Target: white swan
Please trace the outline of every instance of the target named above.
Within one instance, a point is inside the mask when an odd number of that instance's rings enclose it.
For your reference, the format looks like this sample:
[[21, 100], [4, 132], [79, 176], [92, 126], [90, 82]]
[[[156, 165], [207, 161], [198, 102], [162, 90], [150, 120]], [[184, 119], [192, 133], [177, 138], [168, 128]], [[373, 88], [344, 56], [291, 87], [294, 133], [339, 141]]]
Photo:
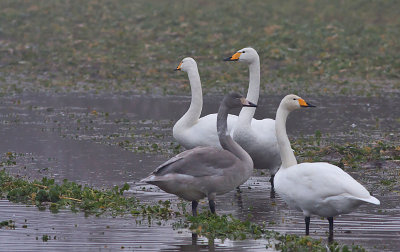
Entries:
[[[256, 169], [269, 169], [271, 174], [271, 186], [273, 191], [274, 186], [273, 179], [281, 164], [281, 160], [275, 132], [275, 121], [272, 119], [263, 119], [261, 120], [253, 119], [255, 112], [255, 108], [242, 108], [238, 118], [238, 120], [233, 130], [233, 139], [238, 143], [249, 153], [253, 160]], [[260, 82], [260, 63], [259, 56], [255, 49], [251, 48], [243, 48], [235, 53], [233, 56], [226, 58], [225, 61], [235, 61], [244, 62], [249, 65], [249, 86], [246, 99], [254, 103], [257, 103], [259, 98]]]
[[[190, 106], [188, 110], [176, 123], [173, 128], [173, 136], [179, 144], [187, 149], [191, 149], [200, 146], [212, 146], [221, 148], [218, 137], [216, 126], [217, 114], [210, 114], [200, 118], [203, 103], [201, 83], [197, 65], [195, 59], [188, 57], [183, 59], [176, 69], [177, 70], [181, 70], [187, 72], [191, 88], [192, 97]], [[231, 134], [233, 126], [236, 122], [238, 116], [232, 115], [228, 115], [228, 126], [227, 130], [229, 134]]]
[[379, 206], [380, 201], [374, 197], [358, 182], [340, 168], [331, 164], [322, 162], [314, 163], [304, 163], [298, 164], [295, 157], [286, 132], [286, 121], [287, 117], [291, 111], [304, 107], [314, 107], [295, 95], [287, 95], [281, 102], [278, 109], [276, 117], [276, 132], [282, 161], [282, 165], [275, 177], [275, 188], [280, 197], [292, 208], [302, 211], [305, 217], [306, 227], [306, 235], [310, 234], [309, 233], [310, 216], [313, 214], [328, 218], [329, 224], [329, 235], [330, 241], [333, 237], [333, 217], [342, 214], [349, 213], [363, 203], [371, 203]]
[[185, 151], [172, 158], [160, 166], [146, 178], [141, 181], [156, 185], [166, 192], [174, 194], [186, 200], [192, 201], [192, 210], [194, 217], [197, 213], [198, 200], [208, 197], [211, 212], [215, 214], [215, 199], [216, 195], [224, 194], [243, 184], [251, 176], [253, 169], [253, 162], [251, 158], [231, 137], [227, 132], [227, 124], [228, 110], [236, 107], [245, 106], [255, 107], [256, 106], [237, 93], [232, 93], [225, 96], [220, 106], [218, 113], [217, 125], [216, 126], [220, 143], [223, 149], [212, 147], [199, 147]]

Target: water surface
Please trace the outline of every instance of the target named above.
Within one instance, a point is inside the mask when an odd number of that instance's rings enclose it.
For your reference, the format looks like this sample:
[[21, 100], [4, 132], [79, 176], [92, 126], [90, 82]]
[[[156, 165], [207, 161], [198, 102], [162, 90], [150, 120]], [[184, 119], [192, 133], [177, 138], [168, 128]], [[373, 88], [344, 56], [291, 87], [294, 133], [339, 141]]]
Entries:
[[[190, 98], [181, 96], [161, 97], [116, 95], [83, 95], [75, 94], [59, 95], [26, 94], [18, 96], [0, 98], [0, 155], [10, 151], [17, 153], [17, 165], [5, 168], [12, 173], [35, 178], [50, 176], [59, 181], [67, 179], [97, 187], [109, 187], [127, 182], [132, 186], [130, 191], [143, 201], [152, 202], [162, 199], [178, 202], [176, 197], [162, 192], [156, 187], [143, 186], [139, 181], [160, 164], [173, 155], [174, 142], [171, 131], [173, 124], [187, 109]], [[131, 216], [113, 218], [109, 217], [85, 217], [82, 213], [74, 214], [67, 210], [54, 214], [4, 200], [0, 202], [0, 220], [13, 219], [16, 223], [16, 230], [1, 229], [0, 241], [4, 249], [21, 251], [42, 250], [80, 250], [113, 251], [119, 249], [133, 251], [149, 250], [182, 251], [224, 250], [231, 251], [264, 251], [267, 241], [261, 240], [229, 241], [216, 241], [210, 246], [204, 237], [194, 243], [188, 230], [173, 230], [171, 224], [174, 220], [158, 225], [137, 224]], [[326, 141], [339, 143], [350, 142], [364, 144], [379, 140], [399, 143], [399, 114], [392, 109], [400, 106], [400, 101], [395, 99], [340, 97], [304, 97], [318, 108], [294, 112], [288, 120], [288, 131], [291, 137], [313, 136], [318, 129]], [[381, 200], [382, 206], [361, 206], [356, 212], [335, 218], [335, 240], [347, 244], [359, 244], [372, 251], [395, 250], [399, 247], [400, 223], [399, 195], [395, 191], [379, 189], [379, 177], [398, 168], [398, 163], [383, 163], [378, 167], [373, 163], [360, 170], [348, 171], [360, 181]], [[217, 213], [230, 213], [242, 219], [249, 218], [256, 223], [266, 223], [271, 229], [300, 235], [304, 233], [304, 220], [301, 214], [288, 208], [279, 198], [269, 199], [270, 187], [267, 176], [255, 171], [254, 176], [243, 185], [240, 197], [233, 192], [217, 199]], [[261, 97], [255, 118], [273, 117], [281, 97]], [[311, 220], [311, 237], [326, 239], [327, 221], [314, 216]], [[217, 111], [221, 96], [205, 97], [203, 115]], [[44, 233], [54, 238], [46, 242], [41, 241]], [[201, 209], [207, 210], [207, 202], [201, 202]], [[22, 228], [26, 220], [27, 228]]]

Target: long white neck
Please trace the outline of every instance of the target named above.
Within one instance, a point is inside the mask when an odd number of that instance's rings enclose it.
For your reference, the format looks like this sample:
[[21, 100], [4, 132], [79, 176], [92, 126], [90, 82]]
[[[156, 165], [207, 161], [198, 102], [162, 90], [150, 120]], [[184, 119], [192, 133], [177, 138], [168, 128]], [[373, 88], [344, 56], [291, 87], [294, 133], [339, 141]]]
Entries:
[[[249, 86], [247, 95], [246, 99], [251, 102], [255, 104], [257, 104], [258, 103], [260, 87], [260, 63], [258, 55], [257, 54], [257, 59], [254, 60], [249, 66]], [[247, 126], [251, 124], [251, 121], [254, 116], [256, 108], [254, 107], [243, 107], [239, 115], [238, 124], [238, 125]]]
[[294, 154], [290, 144], [289, 138], [288, 138], [286, 130], [286, 121], [289, 113], [290, 113], [287, 109], [283, 108], [282, 103], [278, 108], [275, 122], [276, 126], [276, 134], [280, 152], [280, 154], [282, 162], [282, 168], [287, 168], [289, 167], [297, 164], [297, 161]]
[[200, 76], [197, 68], [191, 68], [187, 71], [191, 89], [191, 102], [190, 106], [188, 110], [177, 123], [178, 124], [184, 127], [188, 127], [193, 125], [197, 122], [200, 117], [202, 109], [203, 103], [201, 83]]

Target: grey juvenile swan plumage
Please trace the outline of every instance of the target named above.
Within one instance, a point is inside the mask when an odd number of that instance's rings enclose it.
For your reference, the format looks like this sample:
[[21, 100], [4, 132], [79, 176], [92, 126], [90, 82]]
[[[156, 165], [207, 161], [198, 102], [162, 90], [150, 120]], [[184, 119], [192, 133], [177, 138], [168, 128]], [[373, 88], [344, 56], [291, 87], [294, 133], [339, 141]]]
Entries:
[[184, 199], [192, 202], [192, 212], [194, 216], [197, 215], [197, 210], [198, 200], [208, 197], [211, 212], [215, 214], [215, 201], [216, 195], [224, 194], [234, 189], [244, 183], [251, 176], [253, 169], [253, 162], [251, 158], [231, 137], [227, 132], [227, 123], [228, 111], [233, 108], [244, 106], [249, 107], [256, 107], [256, 105], [248, 101], [243, 97], [236, 93], [231, 93], [225, 96], [219, 108], [217, 119], [217, 128], [219, 140], [223, 149], [212, 147], [199, 147], [182, 152], [161, 165], [147, 177], [140, 181], [158, 186], [159, 188], [168, 193], [174, 194]]

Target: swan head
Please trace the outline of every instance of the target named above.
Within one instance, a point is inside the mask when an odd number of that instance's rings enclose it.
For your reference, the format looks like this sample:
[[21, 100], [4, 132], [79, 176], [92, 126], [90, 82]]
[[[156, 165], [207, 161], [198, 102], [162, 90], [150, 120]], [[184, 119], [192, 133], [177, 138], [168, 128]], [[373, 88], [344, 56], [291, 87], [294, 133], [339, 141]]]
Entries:
[[249, 101], [244, 97], [241, 95], [237, 93], [233, 92], [234, 93], [230, 93], [224, 96], [224, 98], [222, 102], [224, 105], [230, 109], [234, 108], [245, 107], [257, 107], [257, 105]]
[[175, 70], [176, 71], [182, 70], [183, 71], [187, 72], [191, 69], [197, 69], [197, 65], [196, 61], [192, 58], [191, 57], [187, 57], [183, 59]]
[[230, 57], [229, 57], [223, 60], [226, 61], [235, 61], [244, 62], [248, 64], [250, 64], [258, 60], [259, 62], [259, 56], [256, 50], [250, 47], [246, 47], [237, 51], [237, 52]]
[[289, 111], [291, 111], [304, 107], [317, 107], [305, 101], [305, 100], [298, 96], [293, 94], [291, 94], [284, 97], [281, 102], [280, 107], [282, 106], [284, 108]]

